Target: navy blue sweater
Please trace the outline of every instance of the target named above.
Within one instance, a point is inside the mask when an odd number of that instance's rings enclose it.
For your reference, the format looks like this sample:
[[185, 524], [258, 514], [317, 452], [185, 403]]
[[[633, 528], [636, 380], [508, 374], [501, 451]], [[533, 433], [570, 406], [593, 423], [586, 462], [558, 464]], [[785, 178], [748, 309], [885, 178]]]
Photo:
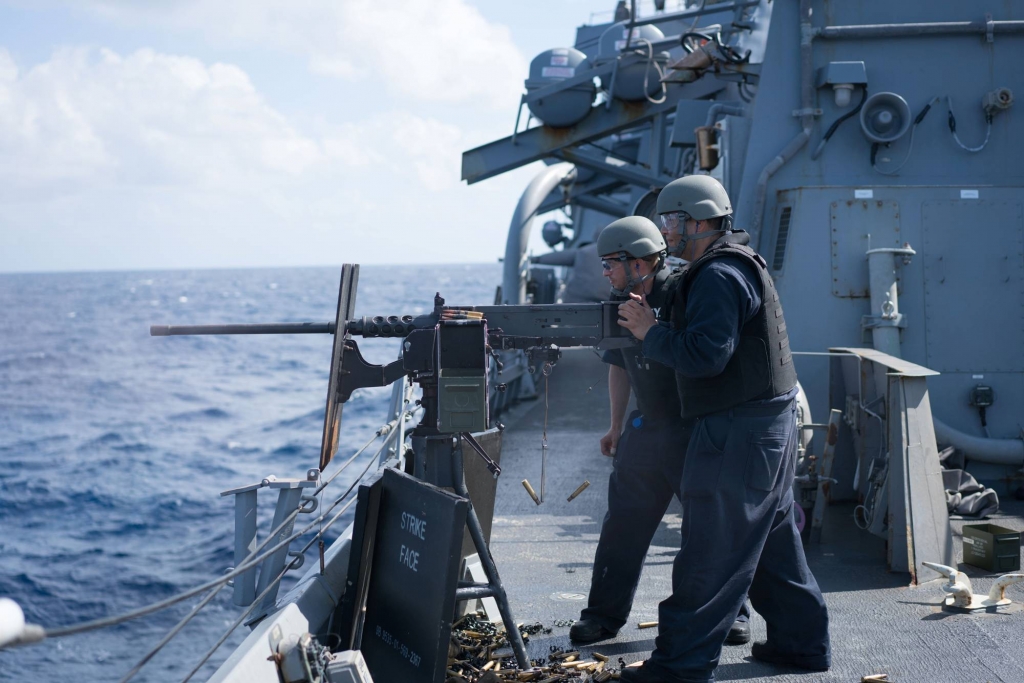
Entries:
[[[742, 327], [753, 318], [761, 306], [761, 283], [758, 275], [750, 264], [738, 257], [729, 255], [714, 259], [702, 266], [690, 285], [685, 312], [685, 323], [673, 329], [665, 319], [649, 330], [643, 341], [642, 350], [644, 355], [691, 378], [712, 377], [722, 373], [738, 345]], [[662, 317], [666, 318], [670, 311], [662, 311]]]

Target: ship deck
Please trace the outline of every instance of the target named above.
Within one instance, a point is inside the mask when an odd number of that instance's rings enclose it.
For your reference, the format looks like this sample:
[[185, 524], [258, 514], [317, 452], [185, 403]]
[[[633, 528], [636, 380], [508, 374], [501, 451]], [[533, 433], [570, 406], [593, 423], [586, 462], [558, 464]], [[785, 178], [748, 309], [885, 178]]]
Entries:
[[[596, 447], [608, 424], [606, 368], [591, 350], [567, 350], [550, 377], [548, 427], [547, 500], [536, 506], [519, 483], [527, 477], [539, 492], [541, 438], [545, 415], [543, 379], [539, 384], [540, 400], [518, 406], [507, 415], [491, 547], [518, 622], [539, 621], [553, 631], [532, 636], [528, 645], [531, 658], [546, 658], [552, 646], [600, 653], [629, 663], [645, 659], [653, 648], [656, 629], [637, 629], [638, 622], [657, 620], [657, 603], [670, 593], [672, 563], [680, 544], [680, 506], [673, 501], [650, 547], [630, 619], [617, 637], [588, 646], [571, 646], [567, 626], [554, 626], [579, 617], [589, 589], [593, 558], [606, 505], [607, 478], [612, 464]], [[1024, 681], [1024, 608], [1017, 602], [1008, 613], [976, 615], [951, 614], [940, 611], [942, 580], [908, 588], [909, 574], [888, 572], [884, 540], [854, 527], [851, 505], [837, 504], [827, 508], [821, 543], [805, 547], [808, 559], [830, 609], [833, 669], [825, 674], [772, 667], [750, 658], [750, 645], [725, 647], [716, 674], [717, 680], [812, 681], [859, 681], [865, 675], [887, 673], [891, 681]], [[1024, 531], [1024, 503], [1008, 500], [1001, 493], [1003, 513], [989, 521]], [[959, 568], [971, 577], [976, 592], [987, 593], [994, 575], [962, 563]], [[753, 641], [765, 639], [765, 622], [755, 613], [752, 620]], [[961, 529], [964, 522], [952, 522], [958, 560], [962, 558]], [[592, 485], [571, 503], [565, 498], [586, 479]], [[1007, 595], [1017, 601], [1024, 599], [1024, 583], [1010, 587]]]

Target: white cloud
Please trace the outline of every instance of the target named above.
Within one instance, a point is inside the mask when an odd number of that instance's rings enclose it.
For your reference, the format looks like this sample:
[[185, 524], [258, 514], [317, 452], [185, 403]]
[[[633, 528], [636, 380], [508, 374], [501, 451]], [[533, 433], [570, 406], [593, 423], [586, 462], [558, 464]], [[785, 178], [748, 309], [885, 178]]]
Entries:
[[450, 188], [456, 185], [460, 176], [461, 156], [450, 152], [462, 149], [462, 134], [457, 127], [431, 120], [405, 114], [396, 121], [393, 134], [393, 140], [399, 149], [405, 150], [407, 156], [411, 158], [419, 179], [428, 189], [439, 190]]
[[356, 80], [361, 78], [366, 75], [366, 70], [361, 69], [350, 61], [344, 58], [335, 56], [315, 55], [309, 58], [309, 67], [312, 72], [322, 75], [340, 78], [348, 80]]
[[[22, 69], [0, 49], [0, 266], [0, 270], [330, 263], [349, 259], [382, 262], [477, 259], [498, 252], [514, 199], [521, 178], [502, 179], [469, 189], [459, 183], [460, 153], [483, 134], [481, 128], [462, 128], [397, 109], [343, 124], [326, 124], [314, 132], [304, 130], [268, 103], [239, 67], [141, 49], [125, 56], [109, 50], [62, 49], [42, 64]], [[502, 212], [485, 216], [484, 204], [498, 200]]]
[[66, 186], [56, 182], [76, 177], [75, 191], [113, 181], [123, 185], [158, 185], [244, 191], [261, 178], [279, 181], [338, 168], [385, 165], [400, 176], [411, 163], [417, 175], [429, 189], [443, 189], [457, 183], [461, 136], [459, 128], [404, 112], [338, 125], [318, 139], [298, 131], [256, 91], [245, 72], [227, 63], [207, 65], [196, 59], [141, 50], [123, 57], [109, 50], [60, 50], [48, 61], [20, 74], [7, 53], [0, 51], [0, 158], [0, 171], [8, 185], [30, 185], [39, 191], [51, 182], [56, 193]]
[[391, 93], [421, 101], [452, 103], [471, 102], [498, 110], [515, 107], [528, 68], [507, 27], [490, 22], [465, 0], [288, 0], [183, 0], [141, 3], [128, 0], [92, 0], [92, 7], [118, 21], [139, 21], [199, 32], [217, 44], [274, 47], [305, 56], [312, 72], [347, 79], [379, 79]]

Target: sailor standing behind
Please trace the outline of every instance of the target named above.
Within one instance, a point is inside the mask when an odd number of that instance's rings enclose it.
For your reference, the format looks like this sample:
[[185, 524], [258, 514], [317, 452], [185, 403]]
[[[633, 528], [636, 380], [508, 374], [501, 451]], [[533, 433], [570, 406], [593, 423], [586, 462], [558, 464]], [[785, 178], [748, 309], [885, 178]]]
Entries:
[[[678, 444], [688, 442], [695, 419], [682, 420], [675, 378], [669, 368], [644, 357], [637, 347], [607, 351], [602, 359], [609, 364], [610, 430], [600, 441], [601, 453], [614, 459], [613, 471], [609, 478], [608, 507], [597, 548], [588, 605], [570, 631], [571, 640], [582, 643], [613, 637], [627, 621], [648, 548], [674, 494], [678, 495], [684, 462]], [[631, 293], [644, 297], [651, 308], [659, 309], [674, 279], [665, 265], [666, 244], [656, 225], [646, 218], [634, 216], [614, 221], [601, 232], [597, 243], [604, 274], [611, 284], [613, 296], [623, 301]], [[728, 642], [740, 644], [749, 641], [746, 609], [731, 630]], [[635, 395], [637, 408], [623, 421], [631, 391]]]
[[794, 520], [792, 490], [797, 442], [795, 411], [797, 381], [779, 298], [763, 259], [747, 245], [749, 235], [731, 229], [731, 202], [723, 187], [712, 177], [694, 175], [670, 182], [659, 195], [657, 207], [665, 232], [681, 234], [682, 257], [690, 262], [666, 303], [671, 325], [658, 324], [650, 307], [638, 295], [620, 306], [620, 323], [642, 341], [642, 352], [675, 369], [683, 418], [699, 418], [686, 452], [681, 488], [683, 508], [682, 545], [673, 565], [673, 594], [659, 605], [659, 633], [652, 656], [641, 668], [623, 670], [621, 680], [647, 683], [712, 682], [723, 642], [746, 596], [767, 623], [768, 641], [753, 645], [752, 657], [770, 663], [821, 671], [831, 668], [827, 610], [821, 593], [808, 567]]

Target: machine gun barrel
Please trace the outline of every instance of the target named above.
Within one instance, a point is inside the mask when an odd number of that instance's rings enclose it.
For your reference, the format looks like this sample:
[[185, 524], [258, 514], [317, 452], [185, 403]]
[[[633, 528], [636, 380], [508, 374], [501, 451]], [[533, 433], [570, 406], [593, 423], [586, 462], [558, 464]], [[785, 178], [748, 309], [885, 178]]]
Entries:
[[299, 323], [268, 323], [234, 324], [186, 325], [151, 325], [150, 330], [151, 336], [217, 335], [287, 334], [334, 334], [336, 326], [334, 322], [315, 323], [310, 321]]
[[[635, 342], [627, 331], [617, 324], [617, 302], [529, 305], [439, 306], [431, 313], [416, 316], [401, 315], [362, 317], [346, 321], [345, 329], [348, 334], [366, 338], [385, 338], [406, 337], [415, 330], [431, 329], [441, 320], [485, 320], [489, 328], [489, 341], [495, 349], [525, 349], [541, 346], [589, 346], [608, 348], [628, 346]], [[335, 322], [300, 322], [194, 325], [154, 325], [149, 329], [152, 336], [272, 334], [335, 334]]]

